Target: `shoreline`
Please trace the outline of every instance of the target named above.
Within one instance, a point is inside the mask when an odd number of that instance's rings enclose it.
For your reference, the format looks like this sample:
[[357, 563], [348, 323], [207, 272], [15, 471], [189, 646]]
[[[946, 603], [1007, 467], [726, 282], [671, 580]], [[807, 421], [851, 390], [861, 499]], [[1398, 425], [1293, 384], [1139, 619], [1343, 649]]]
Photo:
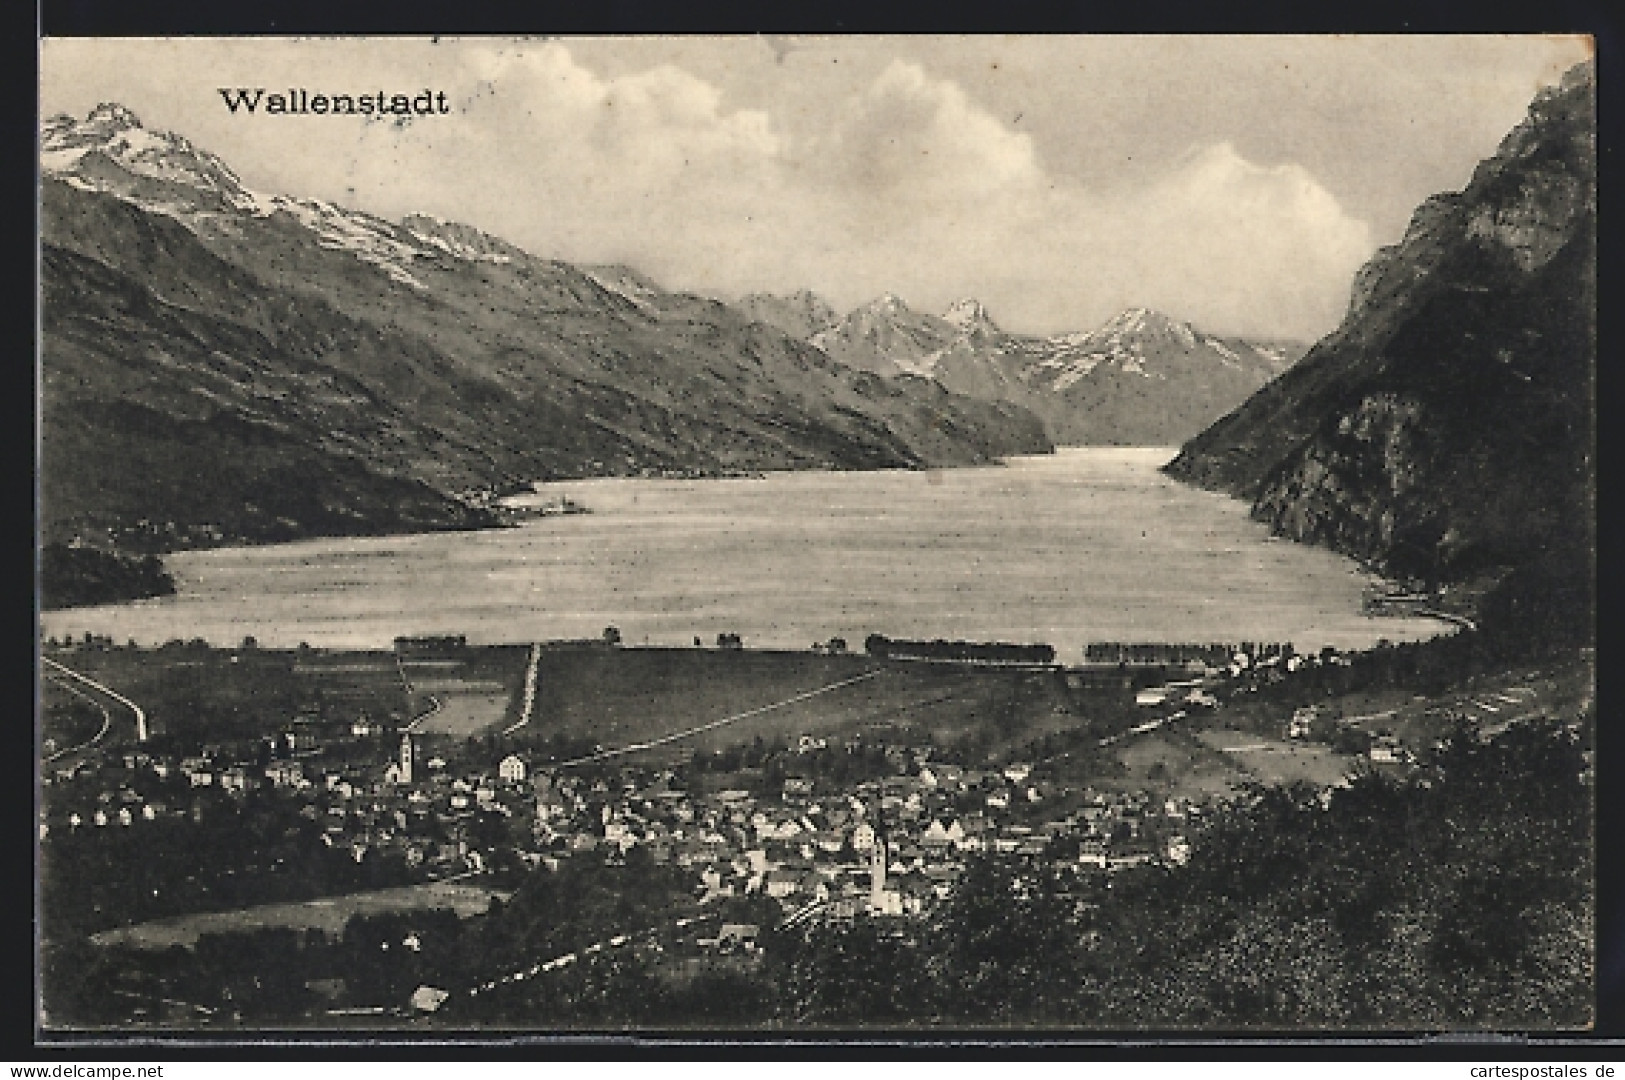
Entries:
[[[530, 512], [497, 525], [217, 545], [168, 553], [179, 595], [43, 610], [41, 633], [91, 632], [153, 644], [198, 636], [230, 642], [250, 633], [266, 645], [385, 646], [396, 633], [465, 632], [475, 641], [591, 637], [616, 624], [630, 644], [685, 645], [692, 637], [741, 632], [752, 645], [800, 650], [812, 642], [874, 629], [898, 636], [1048, 640], [1068, 663], [1089, 640], [1184, 642], [1234, 636], [1356, 649], [1380, 639], [1421, 640], [1461, 625], [1429, 616], [1381, 624], [1362, 614], [1350, 560], [1318, 545], [1270, 543], [1231, 498], [1210, 506], [1200, 490], [1167, 481], [1156, 467], [1172, 448], [1070, 448], [949, 470], [786, 471], [747, 485], [544, 483], [525, 503], [585, 505], [588, 514]], [[1145, 579], [1146, 560], [1160, 560], [1167, 572]], [[782, 587], [812, 573], [806, 589]], [[572, 525], [539, 523], [549, 517], [571, 517]]]

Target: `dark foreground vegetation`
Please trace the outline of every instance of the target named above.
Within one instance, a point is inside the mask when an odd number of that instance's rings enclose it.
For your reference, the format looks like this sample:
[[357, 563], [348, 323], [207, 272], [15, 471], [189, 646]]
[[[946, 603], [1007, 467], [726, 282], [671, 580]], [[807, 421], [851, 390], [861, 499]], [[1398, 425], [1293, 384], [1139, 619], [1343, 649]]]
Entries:
[[175, 594], [175, 584], [156, 555], [135, 556], [51, 542], [40, 550], [40, 581], [41, 607], [49, 609], [93, 605]]
[[1403, 782], [1372, 774], [1325, 798], [1306, 788], [1265, 790], [1202, 837], [1187, 866], [1070, 882], [1052, 872], [988, 861], [969, 874], [951, 903], [928, 925], [897, 935], [875, 921], [827, 928], [792, 943], [784, 960], [777, 1020], [798, 1024], [1052, 1025], [1115, 1028], [1415, 1028], [1584, 1026], [1591, 1018], [1592, 933], [1589, 788], [1578, 779], [1585, 766], [1578, 738], [1559, 725], [1515, 728], [1486, 746], [1469, 737], [1454, 738], [1419, 775]]

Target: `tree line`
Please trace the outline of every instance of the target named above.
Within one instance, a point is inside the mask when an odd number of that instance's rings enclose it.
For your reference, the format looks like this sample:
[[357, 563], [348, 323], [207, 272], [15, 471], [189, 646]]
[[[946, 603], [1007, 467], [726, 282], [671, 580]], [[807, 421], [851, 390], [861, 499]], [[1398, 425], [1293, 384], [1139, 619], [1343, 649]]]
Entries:
[[1295, 655], [1292, 643], [1259, 643], [1251, 642], [1231, 643], [1172, 643], [1160, 642], [1132, 643], [1104, 641], [1088, 643], [1084, 657], [1091, 663], [1134, 664], [1185, 664], [1199, 662], [1212, 667], [1227, 666], [1238, 653], [1244, 653], [1255, 661]]
[[884, 659], [920, 659], [996, 663], [1048, 664], [1054, 663], [1055, 649], [1049, 644], [1020, 644], [1000, 642], [986, 642], [892, 639], [880, 634], [871, 634], [866, 638], [865, 649], [869, 656]]

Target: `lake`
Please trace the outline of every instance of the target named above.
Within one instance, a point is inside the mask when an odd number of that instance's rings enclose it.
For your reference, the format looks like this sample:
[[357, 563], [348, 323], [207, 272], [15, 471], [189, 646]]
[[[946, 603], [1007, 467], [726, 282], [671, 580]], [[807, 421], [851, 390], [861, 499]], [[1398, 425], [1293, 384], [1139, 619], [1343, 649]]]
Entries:
[[723, 480], [599, 479], [543, 485], [529, 502], [574, 499], [592, 513], [543, 517], [511, 529], [306, 542], [180, 553], [167, 557], [179, 596], [44, 614], [45, 634], [94, 632], [151, 646], [176, 637], [231, 644], [250, 634], [265, 646], [386, 647], [400, 634], [461, 633], [477, 644], [597, 636], [616, 625], [628, 644], [712, 644], [721, 631], [741, 634], [746, 646], [803, 648], [838, 634], [859, 649], [866, 634], [1051, 643], [1063, 662], [1077, 662], [1089, 641], [1290, 641], [1301, 650], [1414, 640], [1448, 631], [1434, 619], [1362, 616], [1361, 595], [1370, 575], [1330, 551], [1273, 539], [1239, 501], [1179, 484], [1157, 471], [1174, 450], [1086, 448], [1015, 459], [996, 467], [926, 471], [806, 472]]

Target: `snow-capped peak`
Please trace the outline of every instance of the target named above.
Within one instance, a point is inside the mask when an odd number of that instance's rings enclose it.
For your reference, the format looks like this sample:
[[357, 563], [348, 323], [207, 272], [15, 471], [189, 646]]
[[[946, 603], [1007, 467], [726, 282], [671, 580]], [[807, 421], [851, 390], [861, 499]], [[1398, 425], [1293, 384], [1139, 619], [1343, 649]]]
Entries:
[[1095, 336], [1108, 340], [1115, 340], [1127, 335], [1143, 336], [1160, 335], [1177, 339], [1184, 348], [1189, 349], [1196, 347], [1198, 334], [1190, 324], [1154, 310], [1142, 307], [1132, 307], [1120, 312], [1095, 332]]
[[89, 113], [84, 128], [99, 131], [110, 135], [125, 130], [142, 127], [141, 121], [133, 112], [121, 104], [108, 102], [99, 104]]
[[105, 103], [97, 106], [82, 123], [66, 116], [54, 117], [41, 127], [41, 170], [84, 186], [117, 194], [157, 209], [170, 209], [197, 202], [199, 192], [207, 206], [191, 208], [256, 210], [264, 200], [247, 190], [228, 166], [215, 155], [199, 149], [177, 134], [148, 131], [131, 111], [119, 104]]
[[895, 294], [889, 292], [884, 294], [864, 307], [866, 311], [885, 314], [899, 314], [909, 310], [903, 300]]
[[985, 331], [995, 333], [1000, 332], [981, 302], [973, 298], [966, 298], [957, 301], [950, 305], [943, 315], [943, 319], [963, 332]]
[[219, 157], [195, 147], [181, 135], [146, 129], [132, 112], [119, 104], [101, 104], [82, 122], [69, 117], [54, 117], [41, 126], [41, 170], [79, 188], [99, 191], [179, 221], [195, 231], [232, 227], [230, 221], [244, 214], [262, 218], [284, 212], [314, 233], [321, 247], [345, 251], [376, 266], [401, 283], [424, 288], [408, 269], [416, 258], [430, 253], [430, 248], [415, 235], [380, 219], [318, 199], [261, 194], [248, 189]]

